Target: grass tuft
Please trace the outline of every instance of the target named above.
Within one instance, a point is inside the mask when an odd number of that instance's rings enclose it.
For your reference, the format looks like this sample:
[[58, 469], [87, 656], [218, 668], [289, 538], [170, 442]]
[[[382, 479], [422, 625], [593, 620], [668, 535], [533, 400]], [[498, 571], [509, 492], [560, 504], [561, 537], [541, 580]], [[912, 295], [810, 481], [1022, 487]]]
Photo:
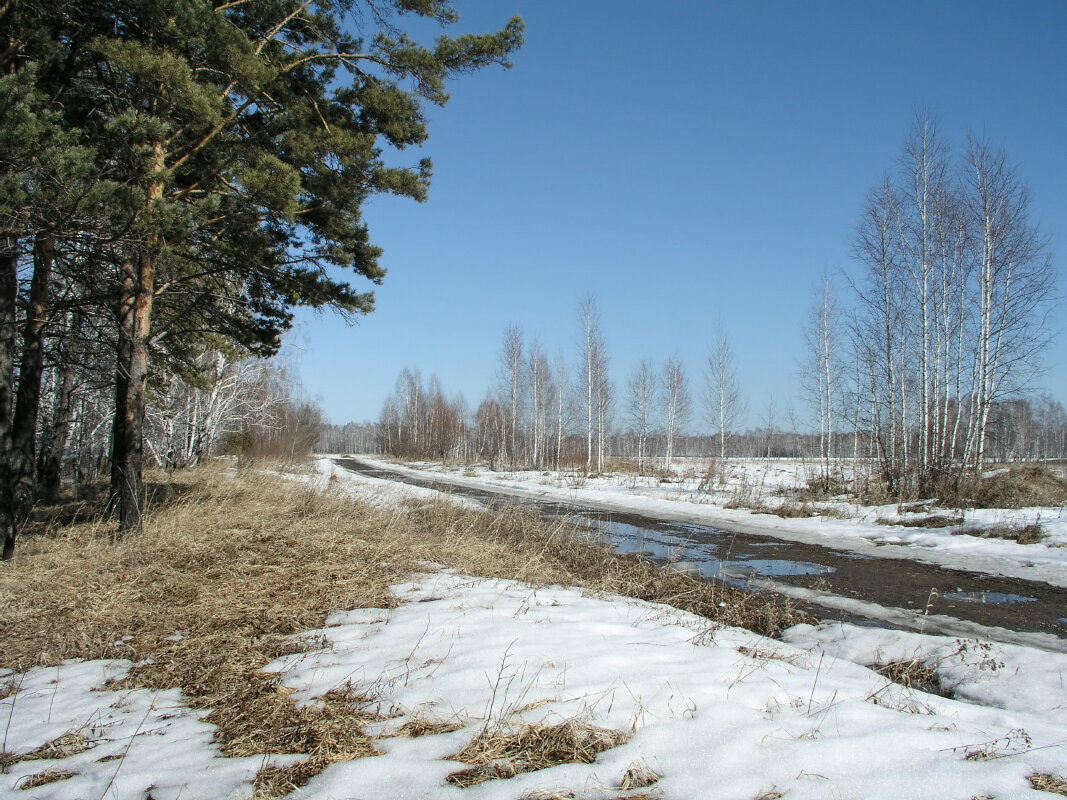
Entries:
[[903, 660], [891, 662], [875, 668], [876, 673], [905, 688], [943, 696], [948, 696], [937, 677], [935, 665], [926, 664], [918, 659]]
[[894, 525], [904, 527], [943, 528], [963, 524], [963, 515], [926, 514], [915, 516], [906, 516], [898, 518], [892, 518], [880, 517], [875, 520], [876, 524], [883, 525]]
[[983, 508], [1018, 508], [1043, 506], [1048, 507], [1060, 506], [1067, 502], [1067, 481], [1059, 477], [1046, 467], [1038, 465], [1024, 465], [1010, 467], [1008, 471], [980, 480], [973, 492], [975, 506]]
[[446, 722], [429, 719], [421, 716], [415, 715], [397, 729], [391, 735], [395, 737], [404, 737], [411, 738], [449, 733], [461, 729], [463, 725], [453, 722]]
[[624, 774], [619, 786], [621, 790], [627, 791], [637, 789], [647, 788], [658, 782], [662, 776], [655, 772], [642, 758], [630, 764]]
[[48, 769], [38, 773], [26, 776], [18, 782], [17, 787], [20, 790], [28, 790], [49, 784], [69, 779], [77, 774], [68, 770], [56, 769]]
[[1016, 542], [1023, 545], [1036, 544], [1044, 541], [1046, 535], [1041, 525], [1037, 523], [1021, 524], [1009, 524], [1005, 523], [983, 528], [962, 528], [955, 532], [958, 535], [967, 535], [984, 538], [998, 538]]
[[1033, 789], [1067, 797], [1067, 779], [1059, 776], [1048, 773], [1036, 773], [1031, 775], [1028, 779]]
[[554, 725], [536, 725], [524, 723], [502, 723], [483, 730], [462, 750], [448, 758], [469, 764], [470, 768], [451, 773], [445, 778], [450, 784], [464, 788], [495, 779], [504, 779], [566, 763], [592, 763], [600, 752], [624, 744], [628, 737], [623, 733], [590, 725], [577, 720], [568, 720]]
[[16, 761], [48, 760], [65, 758], [85, 752], [93, 748], [96, 744], [77, 732], [70, 732], [44, 744], [32, 751], [16, 758]]

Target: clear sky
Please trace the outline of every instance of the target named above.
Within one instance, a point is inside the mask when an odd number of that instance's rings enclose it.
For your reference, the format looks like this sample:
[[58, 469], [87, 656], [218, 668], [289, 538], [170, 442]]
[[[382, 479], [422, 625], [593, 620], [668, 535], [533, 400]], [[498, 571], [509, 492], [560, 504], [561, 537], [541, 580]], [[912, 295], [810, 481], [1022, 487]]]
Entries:
[[[335, 423], [375, 419], [404, 367], [439, 376], [447, 395], [463, 394], [473, 409], [496, 377], [503, 330], [514, 323], [549, 353], [577, 360], [577, 300], [590, 292], [598, 298], [613, 376], [620, 391], [637, 360], [681, 356], [692, 383], [699, 383], [719, 318], [731, 338], [754, 423], [773, 394], [780, 410], [791, 402], [801, 409], [797, 377], [802, 325], [821, 273], [851, 270], [850, 239], [866, 192], [895, 164], [916, 111], [927, 107], [939, 118], [941, 134], [961, 153], [972, 131], [1008, 151], [1033, 189], [1033, 217], [1050, 237], [1061, 281], [1067, 249], [1067, 1], [993, 2], [741, 2], [590, 0], [456, 0], [462, 19], [454, 32], [497, 29], [514, 13], [526, 20], [526, 43], [509, 72], [495, 68], [455, 81], [448, 106], [430, 109], [430, 139], [422, 150], [402, 153], [401, 160], [432, 156], [436, 170], [427, 203], [375, 197], [366, 210], [374, 241], [385, 250], [386, 283], [376, 290], [377, 310], [352, 327], [329, 315], [302, 314], [293, 341], [303, 384]], [[1041, 387], [1067, 403], [1067, 316], [1060, 312]]]

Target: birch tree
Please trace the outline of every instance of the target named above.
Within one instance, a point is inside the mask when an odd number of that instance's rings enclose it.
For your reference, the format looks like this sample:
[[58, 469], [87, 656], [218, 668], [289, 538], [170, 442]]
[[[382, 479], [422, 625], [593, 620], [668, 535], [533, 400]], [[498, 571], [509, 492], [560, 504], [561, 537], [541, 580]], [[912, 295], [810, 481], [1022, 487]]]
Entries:
[[578, 379], [578, 389], [581, 394], [585, 420], [586, 448], [586, 475], [592, 474], [595, 453], [598, 471], [603, 468], [604, 442], [611, 399], [611, 389], [607, 374], [608, 361], [601, 326], [601, 320], [599, 308], [594, 297], [588, 295], [579, 302], [579, 315], [581, 358]]
[[829, 277], [824, 275], [817, 289], [804, 331], [806, 359], [802, 373], [804, 383], [818, 422], [820, 477], [824, 491], [829, 489], [832, 475], [831, 464], [834, 432], [844, 379], [842, 361], [839, 351], [840, 343], [840, 331], [839, 310], [836, 295]]
[[691, 410], [691, 400], [683, 365], [677, 356], [673, 356], [664, 364], [663, 397], [663, 405], [665, 429], [665, 448], [664, 469], [666, 473], [670, 473], [677, 437], [688, 421]]
[[542, 468], [546, 460], [549, 418], [554, 391], [551, 366], [538, 340], [534, 339], [530, 346], [528, 360], [528, 379], [530, 403], [530, 450], [532, 464], [537, 468]]
[[719, 440], [719, 458], [724, 462], [727, 456], [727, 445], [728, 437], [740, 420], [744, 412], [744, 400], [737, 375], [738, 366], [729, 337], [720, 322], [716, 327], [715, 341], [707, 362], [705, 398], [709, 419], [717, 432]]
[[630, 379], [628, 411], [632, 430], [637, 439], [637, 461], [639, 473], [644, 474], [647, 443], [656, 406], [657, 383], [655, 371], [651, 363], [646, 359], [642, 359]]
[[992, 406], [1006, 394], [1023, 389], [1039, 367], [1039, 356], [1048, 342], [1048, 315], [1055, 296], [1055, 274], [1047, 240], [1030, 220], [1030, 192], [1014, 164], [1003, 151], [994, 151], [986, 141], [972, 138], [967, 154], [968, 180], [967, 210], [977, 243], [975, 309], [977, 328], [971, 400], [973, 420], [968, 436], [968, 451], [975, 468], [980, 470], [985, 458], [987, 427]]
[[522, 411], [523, 383], [525, 372], [524, 364], [525, 360], [522, 330], [516, 325], [509, 325], [505, 332], [500, 357], [501, 381], [503, 385], [503, 394], [506, 403], [507, 451], [505, 458], [514, 467], [519, 463], [519, 427]]

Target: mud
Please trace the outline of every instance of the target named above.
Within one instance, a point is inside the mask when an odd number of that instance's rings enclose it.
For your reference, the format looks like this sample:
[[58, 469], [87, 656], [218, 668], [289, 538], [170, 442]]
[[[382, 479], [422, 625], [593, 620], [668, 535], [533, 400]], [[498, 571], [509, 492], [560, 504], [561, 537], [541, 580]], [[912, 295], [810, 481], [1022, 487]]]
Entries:
[[[721, 579], [732, 585], [757, 590], [765, 588], [766, 580], [922, 614], [944, 615], [985, 626], [1023, 632], [1051, 634], [1067, 649], [1067, 591], [1042, 582], [981, 574], [895, 558], [886, 560], [830, 547], [783, 541], [772, 536], [756, 536], [690, 523], [666, 522], [642, 515], [538, 501], [514, 495], [373, 468], [355, 459], [334, 459], [338, 465], [358, 473], [444, 491], [471, 498], [492, 507], [517, 504], [535, 509], [548, 518], [564, 517], [596, 533], [622, 553], [629, 553], [686, 569], [709, 579]], [[809, 608], [820, 617], [862, 622], [861, 612], [853, 609], [843, 612], [815, 604]]]

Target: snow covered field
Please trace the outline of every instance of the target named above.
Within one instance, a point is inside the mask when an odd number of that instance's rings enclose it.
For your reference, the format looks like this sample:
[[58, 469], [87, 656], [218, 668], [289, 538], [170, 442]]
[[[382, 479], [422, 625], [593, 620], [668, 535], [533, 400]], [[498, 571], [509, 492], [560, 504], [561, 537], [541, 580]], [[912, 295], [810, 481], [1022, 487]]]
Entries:
[[[322, 629], [301, 635], [314, 644], [308, 652], [279, 659], [267, 667], [296, 702], [311, 703], [333, 690], [347, 690], [381, 718], [366, 729], [381, 755], [331, 765], [302, 789], [301, 796], [321, 798], [462, 798], [469, 800], [630, 797], [735, 799], [871, 798], [1051, 798], [1033, 787], [1067, 776], [1067, 655], [1016, 646], [847, 625], [796, 626], [775, 641], [664, 606], [621, 597], [588, 595], [579, 589], [472, 578], [429, 565], [391, 590], [403, 602], [395, 609], [338, 610]], [[118, 690], [108, 684], [133, 666], [128, 662], [99, 660], [0, 676], [0, 727], [6, 754], [38, 753], [0, 773], [0, 798], [213, 798], [250, 796], [254, 773], [266, 763], [289, 764], [298, 757], [219, 758], [210, 725], [184, 706], [179, 691]], [[468, 745], [488, 733], [505, 742], [522, 734], [567, 729], [610, 744], [592, 763], [565, 763], [523, 773], [523, 755], [481, 766]], [[425, 491], [335, 471], [327, 461], [319, 468], [353, 495], [385, 503], [427, 499]], [[456, 775], [518, 774], [461, 788]], [[901, 674], [916, 674], [911, 688], [889, 680]], [[919, 681], [952, 697], [920, 691]], [[417, 727], [430, 735], [398, 736]], [[34, 786], [48, 772], [56, 780]], [[651, 498], [679, 506], [679, 499]]]

